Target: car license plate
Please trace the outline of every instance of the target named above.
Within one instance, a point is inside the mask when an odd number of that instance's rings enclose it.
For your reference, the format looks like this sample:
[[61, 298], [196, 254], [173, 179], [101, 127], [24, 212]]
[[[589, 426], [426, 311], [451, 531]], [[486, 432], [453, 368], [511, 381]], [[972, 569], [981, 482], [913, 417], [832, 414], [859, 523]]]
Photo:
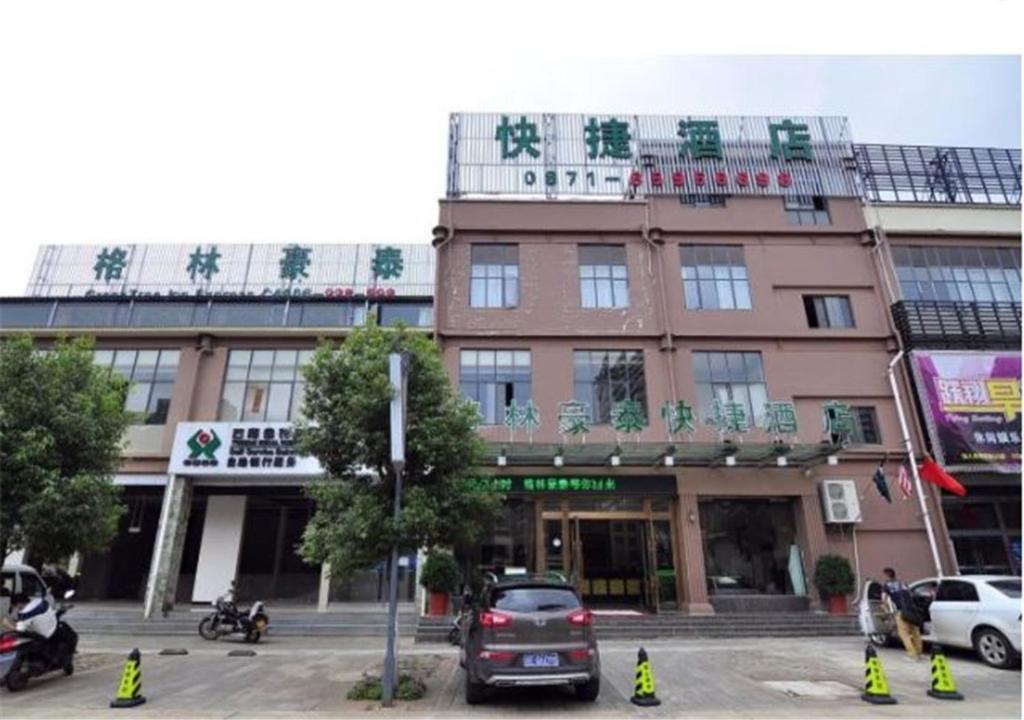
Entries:
[[523, 665], [528, 668], [533, 667], [556, 667], [560, 664], [557, 653], [546, 653], [544, 654], [525, 654], [523, 660]]

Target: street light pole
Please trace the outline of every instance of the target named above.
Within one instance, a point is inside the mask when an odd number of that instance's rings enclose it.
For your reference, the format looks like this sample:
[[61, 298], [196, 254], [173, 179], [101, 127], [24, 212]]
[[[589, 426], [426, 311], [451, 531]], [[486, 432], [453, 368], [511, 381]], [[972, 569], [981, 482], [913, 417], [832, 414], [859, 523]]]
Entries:
[[[389, 378], [393, 391], [390, 409], [391, 464], [395, 475], [394, 520], [397, 528], [401, 515], [401, 497], [402, 477], [405, 464], [405, 428], [408, 366], [407, 355], [392, 352], [389, 356]], [[397, 683], [397, 660], [396, 651], [397, 629], [399, 561], [399, 544], [397, 538], [392, 547], [389, 563], [387, 636], [385, 661], [382, 680], [382, 704], [386, 707], [392, 707]]]
[[896, 379], [894, 369], [905, 353], [900, 350], [889, 364], [887, 373], [894, 399], [903, 437], [903, 441], [912, 473], [933, 560], [938, 577], [943, 577], [943, 572], [927, 502], [924, 493], [920, 477], [900, 394]]

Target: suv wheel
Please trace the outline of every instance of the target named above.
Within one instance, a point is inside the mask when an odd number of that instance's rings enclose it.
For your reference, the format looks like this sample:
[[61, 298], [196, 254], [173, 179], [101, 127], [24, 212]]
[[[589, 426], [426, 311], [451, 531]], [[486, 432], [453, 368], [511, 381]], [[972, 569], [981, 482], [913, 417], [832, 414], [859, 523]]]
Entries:
[[985, 627], [976, 631], [974, 635], [974, 649], [983, 662], [993, 667], [1004, 669], [1009, 668], [1014, 662], [1014, 652], [1007, 638], [1001, 633], [993, 628]]
[[486, 700], [488, 688], [483, 683], [473, 682], [468, 671], [466, 677], [465, 695], [467, 704], [472, 705], [480, 704]]
[[600, 676], [595, 676], [584, 684], [576, 685], [574, 689], [577, 699], [581, 701], [591, 702], [596, 700], [599, 694], [600, 688]]

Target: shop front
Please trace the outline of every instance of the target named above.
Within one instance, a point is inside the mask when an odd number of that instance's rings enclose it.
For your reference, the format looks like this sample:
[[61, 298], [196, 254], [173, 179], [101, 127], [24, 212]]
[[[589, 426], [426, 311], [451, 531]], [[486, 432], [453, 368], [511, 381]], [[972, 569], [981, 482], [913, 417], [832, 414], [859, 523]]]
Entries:
[[473, 573], [520, 571], [535, 573], [557, 572], [573, 582], [589, 606], [612, 608], [669, 609], [677, 607], [675, 504], [676, 481], [674, 476], [524, 475], [481, 479], [506, 496], [499, 521], [479, 546], [462, 553], [464, 562]]

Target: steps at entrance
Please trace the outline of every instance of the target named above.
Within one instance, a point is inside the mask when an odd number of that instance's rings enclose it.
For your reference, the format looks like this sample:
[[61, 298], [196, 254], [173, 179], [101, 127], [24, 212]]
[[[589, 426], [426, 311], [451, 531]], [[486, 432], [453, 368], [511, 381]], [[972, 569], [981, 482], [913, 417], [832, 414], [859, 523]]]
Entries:
[[[186, 636], [198, 634], [198, 623], [210, 612], [204, 608], [200, 613], [186, 610], [174, 610], [165, 617], [159, 616], [147, 621], [142, 616], [141, 608], [121, 609], [100, 609], [74, 607], [67, 615], [68, 622], [80, 634], [132, 635], [155, 636]], [[375, 609], [371, 611], [332, 611], [321, 613], [314, 610], [289, 610], [275, 611], [271, 606], [266, 609], [271, 619], [269, 635], [273, 637], [331, 636], [336, 637], [385, 637], [387, 611]], [[417, 625], [415, 612], [403, 608], [398, 617], [399, 635], [410, 636], [415, 633]]]
[[[663, 613], [655, 615], [621, 616], [595, 616], [595, 629], [599, 639], [649, 639], [665, 637], [723, 638], [734, 637], [798, 637], [860, 634], [856, 615], [837, 616], [807, 612], [801, 613], [766, 613], [735, 613], [699, 616], [676, 613]], [[420, 618], [416, 631], [416, 642], [446, 642], [451, 618], [425, 618]]]

